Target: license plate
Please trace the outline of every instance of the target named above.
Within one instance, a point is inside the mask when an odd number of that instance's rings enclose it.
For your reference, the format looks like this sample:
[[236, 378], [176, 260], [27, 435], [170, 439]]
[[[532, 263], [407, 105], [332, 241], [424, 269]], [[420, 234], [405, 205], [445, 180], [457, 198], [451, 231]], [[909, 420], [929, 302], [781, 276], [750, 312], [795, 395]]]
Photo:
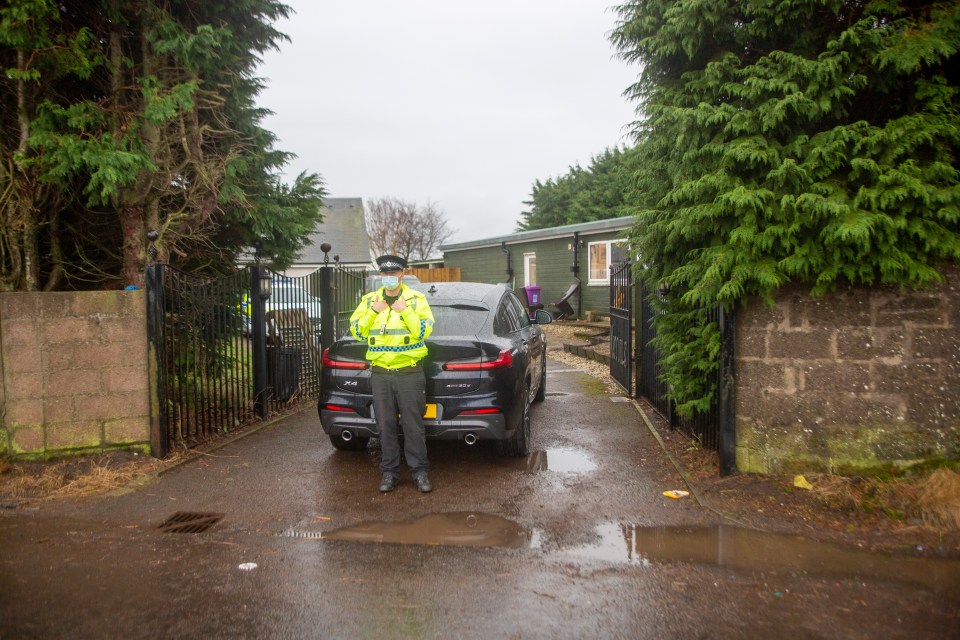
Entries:
[[435, 419], [437, 414], [437, 405], [432, 403], [426, 405], [425, 413], [423, 417], [427, 419]]

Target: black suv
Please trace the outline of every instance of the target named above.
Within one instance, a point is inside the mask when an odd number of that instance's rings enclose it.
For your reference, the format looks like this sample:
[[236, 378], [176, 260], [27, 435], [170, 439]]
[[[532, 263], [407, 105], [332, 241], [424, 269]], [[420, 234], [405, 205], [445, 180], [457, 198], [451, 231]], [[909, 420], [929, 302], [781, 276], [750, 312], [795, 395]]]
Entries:
[[[424, 283], [415, 286], [426, 295], [435, 318], [433, 333], [426, 341], [428, 354], [422, 362], [426, 376], [427, 408], [424, 421], [427, 439], [459, 439], [471, 445], [481, 440], [495, 440], [501, 455], [523, 456], [528, 454], [530, 439], [530, 404], [545, 399], [546, 336], [537, 323], [550, 323], [551, 315], [544, 311], [537, 311], [532, 319], [513, 292], [504, 285], [459, 283]], [[363, 450], [370, 438], [378, 435], [372, 408], [370, 369], [365, 357], [367, 345], [346, 335], [324, 351], [318, 411], [323, 428], [336, 448], [343, 450]]]

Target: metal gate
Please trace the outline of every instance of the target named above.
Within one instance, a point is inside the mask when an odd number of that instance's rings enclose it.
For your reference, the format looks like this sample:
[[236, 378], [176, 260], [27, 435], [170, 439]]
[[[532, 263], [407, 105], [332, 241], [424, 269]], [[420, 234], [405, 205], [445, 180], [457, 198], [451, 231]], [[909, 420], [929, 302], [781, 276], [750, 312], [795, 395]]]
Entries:
[[148, 331], [151, 374], [151, 447], [153, 456], [165, 458], [172, 443], [191, 446], [217, 432], [222, 432], [256, 418], [253, 362], [248, 319], [245, 310], [249, 298], [251, 271], [246, 268], [234, 274], [213, 280], [201, 279], [161, 264], [150, 264], [146, 274]]
[[610, 264], [610, 351], [611, 377], [629, 394], [633, 395], [633, 279], [631, 262]]
[[349, 320], [365, 292], [365, 285], [367, 273], [364, 269], [348, 269], [338, 266], [332, 272], [332, 280], [330, 288], [332, 307], [336, 312], [332, 315], [333, 329], [330, 342], [324, 342], [324, 347], [334, 340], [349, 334]]
[[656, 333], [654, 319], [657, 313], [651, 301], [652, 296], [660, 296], [658, 292], [649, 290], [645, 285], [641, 285], [640, 306], [640, 313], [638, 319], [640, 342], [640, 363], [637, 388], [638, 394], [648, 399], [656, 409], [672, 426], [676, 425], [673, 412], [673, 405], [669, 395], [669, 386], [662, 378], [662, 359], [660, 351], [653, 343]]
[[346, 331], [349, 317], [362, 296], [366, 271], [328, 264], [308, 276], [290, 279], [259, 265], [247, 267], [233, 274], [213, 279], [196, 277], [163, 264], [149, 264], [146, 275], [151, 374], [151, 454], [164, 458], [172, 445], [191, 447], [217, 433], [224, 433], [296, 403], [319, 396], [322, 350]]
[[[689, 434], [705, 448], [718, 451], [721, 473], [726, 474], [735, 470], [734, 357], [734, 318], [720, 307], [710, 310], [706, 322], [716, 322], [720, 330], [722, 343], [715, 379], [715, 392], [709, 411], [697, 413], [687, 418], [682, 418], [676, 413], [670, 387], [663, 379], [662, 353], [654, 344], [656, 333], [655, 319], [658, 312], [652, 301], [657, 298], [662, 304], [666, 300], [662, 292], [652, 290], [644, 285], [638, 285], [639, 292], [638, 301], [639, 312], [635, 315], [639, 366], [637, 372], [635, 396], [644, 396], [671, 426]], [[630, 335], [622, 327], [624, 317], [629, 318], [629, 312], [624, 312], [621, 304], [613, 304], [623, 299], [632, 307], [634, 299], [628, 294], [620, 294], [629, 286], [617, 278], [628, 277], [633, 281], [628, 262], [611, 268], [611, 374], [621, 386], [629, 390], [629, 346], [626, 351], [627, 363], [623, 359], [623, 336]]]

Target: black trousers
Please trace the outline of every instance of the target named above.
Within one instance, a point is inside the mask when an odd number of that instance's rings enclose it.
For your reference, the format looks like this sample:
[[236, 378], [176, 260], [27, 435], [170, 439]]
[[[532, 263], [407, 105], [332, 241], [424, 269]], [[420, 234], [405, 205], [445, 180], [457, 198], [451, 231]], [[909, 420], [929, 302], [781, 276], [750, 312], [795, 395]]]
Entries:
[[404, 452], [407, 465], [413, 474], [429, 471], [423, 419], [426, 405], [425, 382], [423, 371], [418, 368], [410, 372], [398, 373], [385, 373], [374, 371], [372, 375], [373, 406], [381, 444], [381, 472], [399, 476], [400, 465], [399, 428], [402, 424], [404, 439]]

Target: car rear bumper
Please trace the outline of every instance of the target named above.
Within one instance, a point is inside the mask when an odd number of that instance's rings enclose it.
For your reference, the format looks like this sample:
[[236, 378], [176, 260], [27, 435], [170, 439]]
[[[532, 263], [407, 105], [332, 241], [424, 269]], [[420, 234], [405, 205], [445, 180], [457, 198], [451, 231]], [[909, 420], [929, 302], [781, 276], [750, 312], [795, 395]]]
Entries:
[[[478, 440], [502, 440], [508, 435], [504, 413], [463, 416], [447, 420], [424, 419], [425, 436], [430, 439], [447, 440], [463, 440], [470, 434]], [[324, 432], [329, 435], [342, 435], [344, 431], [349, 431], [352, 437], [378, 437], [379, 433], [374, 419], [361, 416], [355, 413], [320, 409], [320, 418]]]

